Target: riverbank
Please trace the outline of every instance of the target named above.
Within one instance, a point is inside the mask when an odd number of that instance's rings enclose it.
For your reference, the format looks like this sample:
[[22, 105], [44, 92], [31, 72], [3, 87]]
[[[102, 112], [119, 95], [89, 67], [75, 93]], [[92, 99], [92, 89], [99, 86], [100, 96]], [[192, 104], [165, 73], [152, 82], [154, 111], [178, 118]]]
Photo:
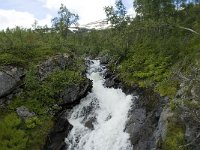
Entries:
[[[0, 87], [1, 115], [0, 132], [1, 130], [0, 138], [1, 140], [0, 145], [3, 149], [7, 149], [7, 143], [11, 148], [26, 149], [42, 149], [43, 145], [45, 144], [46, 138], [50, 139], [55, 136], [58, 131], [60, 133], [61, 129], [64, 129], [63, 125], [67, 123], [62, 117], [63, 110], [69, 109], [79, 102], [82, 97], [86, 96], [92, 87], [92, 83], [86, 78], [84, 73], [86, 67], [83, 59], [78, 59], [66, 53], [65, 53], [52, 56], [47, 59], [42, 61], [38, 64], [31, 65], [27, 68], [9, 65], [1, 67], [0, 81], [1, 85]], [[60, 144], [64, 141], [65, 135], [61, 136], [59, 133], [59, 139], [54, 141]], [[51, 133], [49, 138], [46, 137], [49, 135], [50, 130], [55, 130], [51, 132]], [[6, 136], [10, 138], [2, 138]], [[52, 133], [55, 132], [52, 137]]]
[[[143, 86], [139, 84], [135, 81], [129, 82], [131, 78], [126, 78], [123, 76], [121, 76], [122, 73], [119, 67], [122, 64], [119, 64], [113, 67], [113, 60], [110, 64], [109, 61], [107, 65], [110, 69], [105, 73], [106, 82], [105, 80], [105, 86], [110, 87], [118, 88], [122, 89], [125, 93], [130, 94], [138, 95], [140, 97], [134, 102], [134, 106], [130, 113], [129, 120], [127, 123], [126, 132], [130, 133], [131, 141], [135, 149], [144, 150], [153, 148], [160, 149], [168, 150], [173, 149], [184, 149], [187, 147], [194, 149], [198, 149], [199, 147], [198, 140], [199, 142], [199, 132], [198, 128], [199, 122], [196, 117], [199, 116], [199, 98], [197, 90], [199, 86], [199, 69], [193, 66], [190, 70], [187, 75], [182, 73], [176, 74], [173, 78], [179, 79], [179, 85], [175, 90], [174, 96], [170, 95], [166, 90], [170, 89], [172, 85], [163, 90], [160, 94], [158, 90], [155, 91], [156, 85], [150, 86]], [[166, 84], [164, 85], [159, 88], [163, 88]], [[165, 96], [163, 96], [163, 92], [165, 92]], [[147, 77], [144, 81], [149, 79]], [[169, 81], [171, 83], [170, 78]], [[195, 118], [195, 114], [197, 115]]]

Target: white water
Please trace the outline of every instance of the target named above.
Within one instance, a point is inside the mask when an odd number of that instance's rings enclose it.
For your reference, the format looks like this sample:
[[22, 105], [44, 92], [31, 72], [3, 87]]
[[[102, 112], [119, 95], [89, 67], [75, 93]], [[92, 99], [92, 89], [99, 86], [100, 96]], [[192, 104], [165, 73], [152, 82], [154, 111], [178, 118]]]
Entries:
[[[133, 96], [129, 95], [125, 95], [120, 89], [106, 88], [103, 86], [104, 80], [102, 74], [103, 70], [98, 60], [93, 60], [93, 64], [90, 65], [88, 71], [88, 78], [93, 81], [93, 87], [92, 92], [88, 94], [86, 98], [82, 99], [81, 103], [72, 110], [69, 117], [69, 121], [73, 126], [72, 130], [66, 139], [67, 146], [69, 144], [68, 150], [133, 150], [129, 140], [129, 135], [124, 130], [126, 122], [128, 118], [128, 112], [131, 108]], [[90, 129], [84, 125], [87, 121], [91, 121], [94, 129]]]

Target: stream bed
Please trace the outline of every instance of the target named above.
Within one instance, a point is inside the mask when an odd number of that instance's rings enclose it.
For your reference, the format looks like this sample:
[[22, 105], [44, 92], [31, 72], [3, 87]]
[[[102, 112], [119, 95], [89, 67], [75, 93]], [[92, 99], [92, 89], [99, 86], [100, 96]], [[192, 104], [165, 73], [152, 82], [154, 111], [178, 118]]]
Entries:
[[126, 121], [128, 120], [128, 113], [132, 106], [135, 98], [134, 96], [123, 93], [121, 89], [107, 88], [103, 85], [105, 81], [103, 75], [105, 71], [105, 67], [101, 65], [99, 60], [90, 60], [87, 73], [88, 78], [93, 81], [93, 87], [91, 92], [85, 98], [81, 100], [80, 104], [74, 107], [70, 112], [68, 116], [68, 120], [73, 126], [73, 128], [65, 140], [68, 146], [67, 150], [133, 150], [131, 143], [129, 139], [129, 134], [125, 132]]

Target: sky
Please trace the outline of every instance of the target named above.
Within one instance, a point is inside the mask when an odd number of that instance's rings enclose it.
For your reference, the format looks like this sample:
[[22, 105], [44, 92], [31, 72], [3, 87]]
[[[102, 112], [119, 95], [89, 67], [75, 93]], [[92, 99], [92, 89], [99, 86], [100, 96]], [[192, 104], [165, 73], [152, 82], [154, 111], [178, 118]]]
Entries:
[[[42, 26], [45, 25], [51, 26], [51, 19], [57, 16], [57, 11], [58, 11], [61, 4], [61, 3], [65, 5], [71, 12], [78, 14], [80, 18], [79, 23], [79, 24], [83, 25], [91, 22], [106, 18], [105, 13], [103, 8], [106, 6], [114, 6], [115, 2], [115, 0], [0, 0], [0, 29], [13, 28], [16, 26], [24, 27], [27, 28], [31, 27], [35, 20], [37, 20], [38, 24]], [[132, 4], [133, 0], [122, 0], [128, 12], [128, 14], [134, 14], [134, 12]]]

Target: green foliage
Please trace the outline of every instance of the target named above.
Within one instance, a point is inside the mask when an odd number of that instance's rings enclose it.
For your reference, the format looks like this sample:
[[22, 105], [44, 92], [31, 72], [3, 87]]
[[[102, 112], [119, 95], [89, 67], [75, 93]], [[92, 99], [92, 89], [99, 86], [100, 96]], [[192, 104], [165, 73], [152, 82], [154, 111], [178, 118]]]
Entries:
[[131, 80], [132, 81], [139, 84], [141, 87], [145, 87], [150, 86], [155, 82], [159, 82], [163, 80], [169, 76], [170, 74], [169, 69], [168, 71], [170, 64], [170, 57], [158, 56], [154, 54], [149, 54], [147, 50], [145, 55], [145, 53], [136, 53], [129, 58], [123, 61], [120, 66], [119, 68], [121, 79], [127, 82], [127, 81], [131, 84], [132, 84]]
[[29, 139], [27, 143], [26, 148], [29, 150], [38, 150], [42, 149], [48, 134], [53, 126], [53, 122], [51, 118], [47, 116], [42, 116], [44, 117], [40, 116], [42, 117], [38, 118], [39, 122], [39, 124], [38, 123], [35, 124], [38, 124], [38, 125], [33, 128], [28, 128], [27, 133], [29, 135]]
[[108, 6], [104, 8], [105, 10], [106, 15], [107, 17], [107, 21], [109, 21], [113, 26], [118, 27], [123, 26], [121, 25], [126, 25], [130, 18], [126, 16], [127, 11], [126, 10], [125, 6], [123, 5], [122, 0], [117, 0], [115, 4], [116, 5], [115, 8], [113, 6], [109, 7], [111, 6]]
[[[190, 28], [200, 34], [200, 29], [199, 4], [183, 4], [184, 0], [180, 1], [162, 0], [161, 1], [135, 0], [134, 4], [137, 14], [136, 18], [131, 20], [125, 16], [126, 10], [121, 1], [118, 0], [115, 7], [107, 7], [105, 8], [108, 19], [112, 23], [114, 28], [102, 30], [92, 30], [88, 32], [81, 30], [75, 33], [68, 32], [68, 27], [77, 21], [77, 15], [70, 13], [64, 5], [61, 6], [58, 16], [53, 21], [55, 28], [40, 27], [35, 24], [34, 30], [28, 29], [24, 29], [17, 27], [13, 29], [8, 29], [4, 31], [0, 31], [0, 65], [19, 65], [25, 67], [27, 71], [24, 83], [24, 91], [16, 96], [8, 107], [9, 109], [14, 110], [18, 107], [23, 105], [36, 113], [37, 117], [30, 118], [23, 123], [15, 114], [4, 113], [0, 123], [0, 148], [4, 150], [9, 150], [13, 149], [20, 150], [27, 149], [34, 150], [41, 149], [49, 130], [53, 126], [52, 118], [53, 114], [60, 108], [54, 105], [60, 101], [53, 96], [69, 86], [78, 84], [84, 81], [80, 74], [86, 70], [81, 59], [74, 59], [74, 64], [66, 70], [59, 71], [51, 73], [44, 81], [39, 82], [37, 76], [37, 64], [50, 56], [60, 53], [69, 53], [78, 57], [105, 55], [109, 57], [112, 61], [111, 68], [118, 74], [120, 79], [126, 84], [130, 86], [136, 83], [143, 87], [153, 87], [155, 91], [159, 93], [163, 96], [168, 96], [173, 100], [170, 100], [170, 108], [175, 111], [178, 105], [173, 99], [178, 88], [178, 81], [173, 77], [177, 75], [174, 72], [184, 71], [189, 73], [188, 64], [200, 66], [199, 56], [200, 36], [189, 30], [184, 29], [183, 27]], [[183, 144], [184, 134], [184, 129], [179, 123], [170, 123], [163, 149], [167, 150], [176, 149]], [[156, 107], [159, 99], [151, 91], [147, 106], [149, 111]], [[196, 101], [187, 101], [182, 102], [192, 110], [199, 110], [199, 105]], [[181, 4], [184, 9], [179, 10]]]
[[184, 105], [185, 105], [189, 108], [194, 111], [197, 110], [199, 110], [200, 108], [200, 102], [191, 100], [184, 100], [183, 103], [184, 101]]
[[158, 91], [156, 92], [160, 93], [161, 96], [170, 96], [168, 97], [173, 98], [176, 94], [179, 84], [179, 82], [175, 80], [171, 79], [167, 79], [169, 80], [164, 80], [157, 85], [155, 91]]
[[2, 150], [25, 150], [26, 148], [26, 146], [27, 138], [25, 133], [24, 130], [20, 129], [21, 120], [19, 119], [15, 113], [11, 113], [6, 116], [5, 117], [0, 123], [0, 146]]
[[73, 25], [71, 24], [76, 24], [79, 18], [80, 17], [76, 14], [71, 13], [62, 3], [60, 9], [58, 12], [58, 14], [59, 16], [52, 19], [53, 26], [64, 36], [67, 36], [67, 34], [69, 26]]
[[37, 118], [39, 117], [35, 116], [30, 118], [29, 118], [25, 120], [26, 127], [29, 128], [34, 128], [38, 125], [41, 125], [43, 123]]
[[48, 76], [48, 77], [45, 81], [42, 87], [44, 88], [42, 89], [46, 89], [49, 90], [49, 94], [53, 94], [61, 92], [64, 88], [74, 85], [81, 82], [82, 80], [83, 82], [83, 79], [79, 72], [72, 71], [68, 71], [68, 70], [66, 71], [59, 71], [55, 72]]
[[[25, 88], [24, 92], [19, 95], [15, 99], [10, 105], [9, 108], [14, 109], [20, 106], [25, 106], [31, 110], [32, 110], [38, 114], [44, 114], [48, 113], [49, 109], [53, 109], [57, 110], [58, 108], [53, 107], [55, 103], [59, 103], [59, 100], [54, 98], [55, 95], [58, 94], [66, 88], [67, 88], [73, 85], [79, 84], [84, 81], [84, 79], [79, 71], [68, 70], [64, 70], [56, 71], [52, 73], [43, 81], [39, 81], [39, 80], [36, 73], [37, 71], [37, 67], [33, 66], [32, 66], [27, 73], [24, 83], [25, 83]], [[80, 60], [78, 61], [77, 66], [71, 67], [74, 69], [81, 70], [83, 69]]]
[[168, 124], [167, 129], [166, 138], [164, 142], [163, 140], [163, 150], [182, 150], [184, 149], [183, 144], [184, 146], [184, 130], [185, 132], [183, 125], [180, 124], [182, 123], [174, 122], [173, 121]]
[[0, 55], [0, 64], [5, 65], [9, 65], [7, 64], [12, 65], [20, 64], [19, 65], [26, 63], [23, 61], [23, 60], [17, 57], [12, 54], [7, 53], [3, 53], [1, 54]]

